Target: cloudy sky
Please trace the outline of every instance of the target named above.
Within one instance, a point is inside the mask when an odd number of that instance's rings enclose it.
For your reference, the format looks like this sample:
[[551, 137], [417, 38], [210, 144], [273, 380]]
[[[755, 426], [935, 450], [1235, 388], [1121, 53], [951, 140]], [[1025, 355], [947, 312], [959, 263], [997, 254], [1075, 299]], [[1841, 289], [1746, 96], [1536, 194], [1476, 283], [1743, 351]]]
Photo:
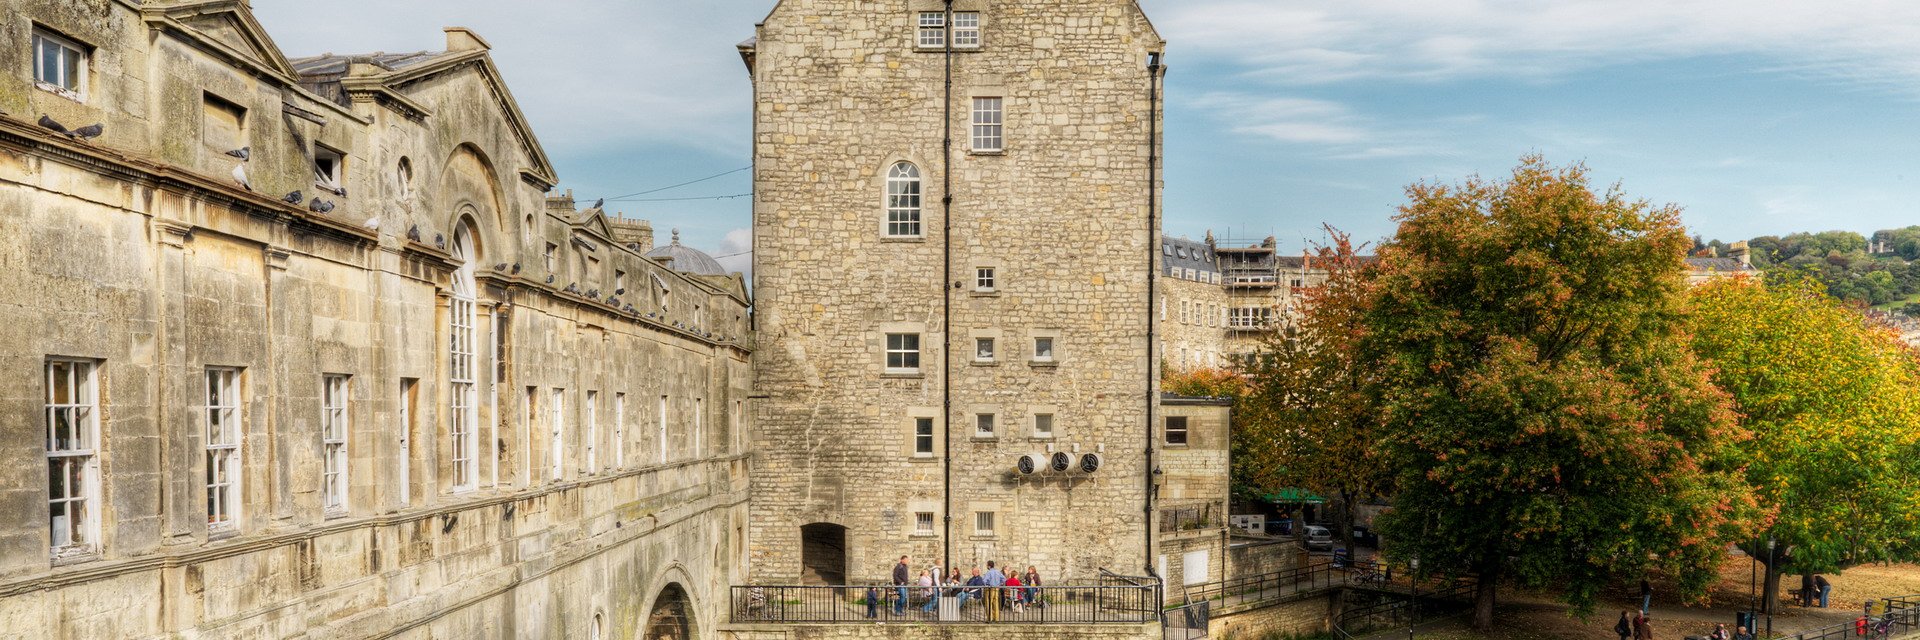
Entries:
[[[1556, 163], [1585, 161], [1601, 183], [1620, 182], [1631, 195], [1682, 205], [1696, 233], [1727, 239], [1828, 228], [1864, 231], [1920, 223], [1920, 4], [1893, 0], [1557, 0], [1550, 5], [1530, 0], [1141, 0], [1169, 44], [1166, 231], [1196, 238], [1209, 229], [1227, 238], [1279, 237], [1284, 247], [1299, 247], [1324, 221], [1367, 238], [1384, 237], [1405, 184], [1504, 173], [1520, 155], [1539, 151]], [[563, 179], [581, 201], [634, 194], [749, 166], [749, 81], [733, 45], [749, 37], [774, 0], [579, 0], [533, 3], [522, 0], [253, 0], [256, 13], [288, 56], [441, 49], [443, 25], [466, 25], [483, 36]], [[607, 209], [653, 220], [661, 238], [677, 227], [687, 242], [722, 256], [746, 251], [749, 199], [660, 200], [740, 195], [751, 190], [746, 171], [703, 182], [609, 203]], [[724, 261], [744, 267], [744, 254]]]

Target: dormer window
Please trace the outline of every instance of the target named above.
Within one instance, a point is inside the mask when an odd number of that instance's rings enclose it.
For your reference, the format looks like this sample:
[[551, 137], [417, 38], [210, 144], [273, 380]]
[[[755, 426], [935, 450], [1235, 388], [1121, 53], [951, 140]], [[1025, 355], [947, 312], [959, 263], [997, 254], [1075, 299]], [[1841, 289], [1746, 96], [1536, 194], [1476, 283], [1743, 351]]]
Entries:
[[32, 31], [33, 62], [34, 78], [38, 86], [77, 100], [84, 100], [85, 82], [88, 69], [88, 48], [69, 39], [38, 28]]

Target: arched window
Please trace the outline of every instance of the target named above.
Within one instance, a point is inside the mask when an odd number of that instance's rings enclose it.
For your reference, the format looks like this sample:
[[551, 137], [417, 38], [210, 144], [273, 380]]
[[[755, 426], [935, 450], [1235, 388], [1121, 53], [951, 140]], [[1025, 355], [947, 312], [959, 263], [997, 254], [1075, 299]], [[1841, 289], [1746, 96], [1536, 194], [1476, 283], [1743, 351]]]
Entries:
[[413, 193], [413, 170], [409, 158], [403, 157], [399, 160], [396, 170], [396, 178], [398, 185], [399, 193], [402, 198], [410, 198]]
[[453, 258], [461, 262], [453, 276], [451, 303], [449, 309], [450, 361], [450, 420], [448, 429], [453, 466], [454, 485], [456, 489], [472, 489], [477, 477], [477, 415], [474, 330], [476, 287], [474, 276], [479, 259], [470, 226], [463, 221], [455, 230], [453, 241]]
[[912, 163], [898, 162], [889, 169], [886, 182], [886, 203], [887, 215], [886, 236], [891, 237], [918, 237], [922, 235], [922, 193], [920, 172]]

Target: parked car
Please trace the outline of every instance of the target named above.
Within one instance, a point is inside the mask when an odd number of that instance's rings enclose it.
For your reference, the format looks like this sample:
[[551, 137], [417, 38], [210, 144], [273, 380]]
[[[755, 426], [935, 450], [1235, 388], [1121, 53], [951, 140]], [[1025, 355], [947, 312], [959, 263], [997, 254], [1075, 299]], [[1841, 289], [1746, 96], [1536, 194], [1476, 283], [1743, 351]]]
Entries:
[[1304, 528], [1305, 544], [1309, 550], [1319, 549], [1331, 550], [1333, 546], [1333, 535], [1328, 528], [1316, 525], [1309, 525]]

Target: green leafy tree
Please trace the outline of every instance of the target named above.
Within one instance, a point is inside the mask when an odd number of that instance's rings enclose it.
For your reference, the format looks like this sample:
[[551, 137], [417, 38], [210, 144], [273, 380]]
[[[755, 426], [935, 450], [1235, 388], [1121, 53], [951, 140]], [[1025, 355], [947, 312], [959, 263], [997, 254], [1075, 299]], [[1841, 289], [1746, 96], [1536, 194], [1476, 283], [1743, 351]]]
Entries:
[[1770, 516], [1753, 538], [1739, 541], [1744, 549], [1766, 565], [1765, 607], [1775, 610], [1781, 573], [1835, 572], [1864, 562], [1916, 559], [1920, 544], [1920, 399], [1920, 371], [1909, 348], [1893, 334], [1828, 296], [1820, 284], [1808, 280], [1777, 282], [1769, 286], [1745, 278], [1713, 281], [1691, 291], [1695, 352], [1715, 366], [1714, 381], [1732, 395], [1744, 426], [1754, 437], [1738, 447], [1748, 482]]
[[1690, 244], [1675, 209], [1630, 200], [1615, 188], [1598, 195], [1589, 188], [1585, 167], [1554, 168], [1538, 157], [1527, 157], [1507, 180], [1413, 185], [1397, 216], [1399, 232], [1381, 251], [1364, 318], [1360, 355], [1382, 378], [1371, 386], [1383, 419], [1379, 454], [1398, 474], [1392, 509], [1379, 520], [1391, 558], [1419, 561], [1420, 574], [1478, 574], [1475, 626], [1490, 630], [1497, 585], [1508, 578], [1525, 587], [1556, 590], [1578, 611], [1589, 612], [1603, 586], [1660, 568], [1677, 577], [1686, 596], [1700, 598], [1726, 555], [1725, 539], [1745, 539], [1757, 511], [1740, 473], [1722, 465], [1744, 434], [1682, 334], [1684, 254]]
[[1328, 274], [1322, 283], [1303, 290], [1295, 315], [1286, 319], [1284, 330], [1265, 340], [1258, 357], [1244, 368], [1257, 391], [1250, 401], [1269, 420], [1271, 440], [1263, 445], [1253, 463], [1269, 470], [1272, 485], [1305, 487], [1332, 497], [1334, 526], [1351, 549], [1357, 507], [1363, 498], [1385, 494], [1394, 474], [1379, 461], [1375, 446], [1380, 437], [1380, 411], [1368, 391], [1377, 379], [1374, 369], [1359, 361], [1356, 349], [1365, 329], [1365, 305], [1371, 300], [1369, 268], [1347, 234], [1327, 226], [1328, 244], [1315, 248], [1310, 264]]

